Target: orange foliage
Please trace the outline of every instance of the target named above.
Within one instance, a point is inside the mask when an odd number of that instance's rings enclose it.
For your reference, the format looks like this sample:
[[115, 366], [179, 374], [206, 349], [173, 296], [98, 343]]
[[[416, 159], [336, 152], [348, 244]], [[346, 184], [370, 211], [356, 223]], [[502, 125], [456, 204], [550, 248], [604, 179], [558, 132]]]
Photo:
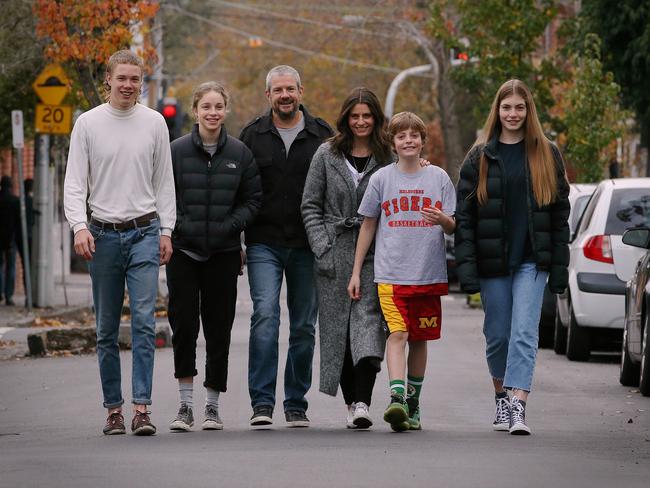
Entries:
[[37, 35], [51, 41], [46, 48], [46, 56], [55, 62], [73, 62], [83, 64], [104, 64], [115, 51], [129, 46], [133, 36], [130, 28], [139, 23], [144, 38], [143, 49], [139, 54], [146, 60], [156, 59], [155, 49], [151, 44], [148, 34], [150, 21], [155, 15], [159, 7], [158, 3], [150, 0], [34, 0], [34, 14], [37, 20]]

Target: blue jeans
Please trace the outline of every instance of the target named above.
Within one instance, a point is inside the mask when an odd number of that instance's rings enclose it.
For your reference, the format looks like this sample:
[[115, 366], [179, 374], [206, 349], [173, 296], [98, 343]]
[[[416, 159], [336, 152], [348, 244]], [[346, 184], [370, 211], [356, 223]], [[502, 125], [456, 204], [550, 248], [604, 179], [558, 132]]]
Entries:
[[314, 276], [313, 253], [307, 248], [291, 248], [254, 244], [247, 247], [247, 264], [251, 297], [253, 304], [249, 345], [249, 366], [248, 383], [252, 407], [266, 405], [274, 407], [278, 364], [278, 341], [280, 322], [280, 292], [284, 272], [287, 283], [287, 302], [290, 323], [288, 352], [285, 369], [284, 386], [285, 395], [284, 410], [307, 410], [308, 403], [305, 396], [311, 385], [317, 303]]
[[544, 291], [548, 273], [536, 269], [535, 263], [527, 262], [511, 271], [510, 275], [496, 278], [484, 278], [480, 279], [481, 298], [485, 314], [483, 331], [486, 339], [486, 354], [489, 371], [494, 379], [503, 381], [506, 388], [530, 391], [538, 347], [538, 330]]
[[16, 246], [13, 242], [8, 249], [0, 249], [0, 300], [3, 295], [6, 300], [11, 300], [13, 296], [15, 287], [15, 276], [16, 254]]
[[96, 252], [89, 263], [97, 328], [97, 351], [105, 408], [118, 407], [124, 403], [121, 390], [121, 371], [118, 340], [120, 321], [124, 298], [125, 281], [129, 294], [131, 317], [132, 349], [132, 403], [146, 405], [151, 404], [151, 397], [155, 344], [155, 320], [154, 313], [157, 294], [160, 250], [159, 222], [155, 219], [149, 226], [123, 231], [100, 228], [91, 224], [89, 229], [95, 240]]

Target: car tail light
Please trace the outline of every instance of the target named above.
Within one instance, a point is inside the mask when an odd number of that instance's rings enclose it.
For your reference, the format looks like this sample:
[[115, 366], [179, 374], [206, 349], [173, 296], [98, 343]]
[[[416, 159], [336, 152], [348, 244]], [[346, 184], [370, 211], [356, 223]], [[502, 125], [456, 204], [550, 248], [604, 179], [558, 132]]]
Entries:
[[583, 253], [586, 258], [601, 262], [613, 264], [614, 261], [612, 251], [610, 237], [609, 235], [597, 235], [591, 237], [583, 248]]

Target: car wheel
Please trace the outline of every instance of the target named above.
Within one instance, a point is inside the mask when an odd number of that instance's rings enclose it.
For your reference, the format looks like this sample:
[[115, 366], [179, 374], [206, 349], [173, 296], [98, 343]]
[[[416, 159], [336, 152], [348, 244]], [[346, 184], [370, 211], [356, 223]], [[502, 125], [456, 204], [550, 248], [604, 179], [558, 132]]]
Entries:
[[567, 333], [567, 343], [566, 354], [568, 359], [572, 361], [587, 361], [590, 356], [589, 331], [584, 327], [578, 326], [571, 301], [569, 301], [569, 310], [570, 316], [569, 321], [569, 325]]
[[567, 334], [567, 328], [562, 325], [559, 314], [556, 310], [554, 326], [554, 339], [553, 348], [556, 354], [560, 354], [561, 355], [566, 354]]
[[553, 346], [554, 336], [554, 329], [552, 325], [540, 323], [539, 329], [538, 348], [549, 348]]
[[639, 388], [643, 396], [650, 396], [650, 321], [647, 314], [644, 324], [644, 329], [642, 345], [642, 353], [640, 371], [640, 375]]
[[627, 324], [623, 332], [622, 350], [619, 380], [622, 386], [638, 386], [640, 379], [640, 368], [638, 364], [633, 363], [629, 355], [627, 339]]

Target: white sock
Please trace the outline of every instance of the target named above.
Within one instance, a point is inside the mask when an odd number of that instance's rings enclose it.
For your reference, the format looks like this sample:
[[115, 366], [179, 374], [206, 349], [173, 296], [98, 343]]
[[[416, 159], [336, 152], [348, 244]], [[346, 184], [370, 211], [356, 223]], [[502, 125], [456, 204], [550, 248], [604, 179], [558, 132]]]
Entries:
[[180, 400], [181, 404], [184, 404], [193, 409], [193, 383], [179, 382], [179, 388]]
[[211, 405], [215, 407], [218, 407], [218, 403], [220, 392], [211, 388], [207, 387], [206, 390], [206, 406]]

